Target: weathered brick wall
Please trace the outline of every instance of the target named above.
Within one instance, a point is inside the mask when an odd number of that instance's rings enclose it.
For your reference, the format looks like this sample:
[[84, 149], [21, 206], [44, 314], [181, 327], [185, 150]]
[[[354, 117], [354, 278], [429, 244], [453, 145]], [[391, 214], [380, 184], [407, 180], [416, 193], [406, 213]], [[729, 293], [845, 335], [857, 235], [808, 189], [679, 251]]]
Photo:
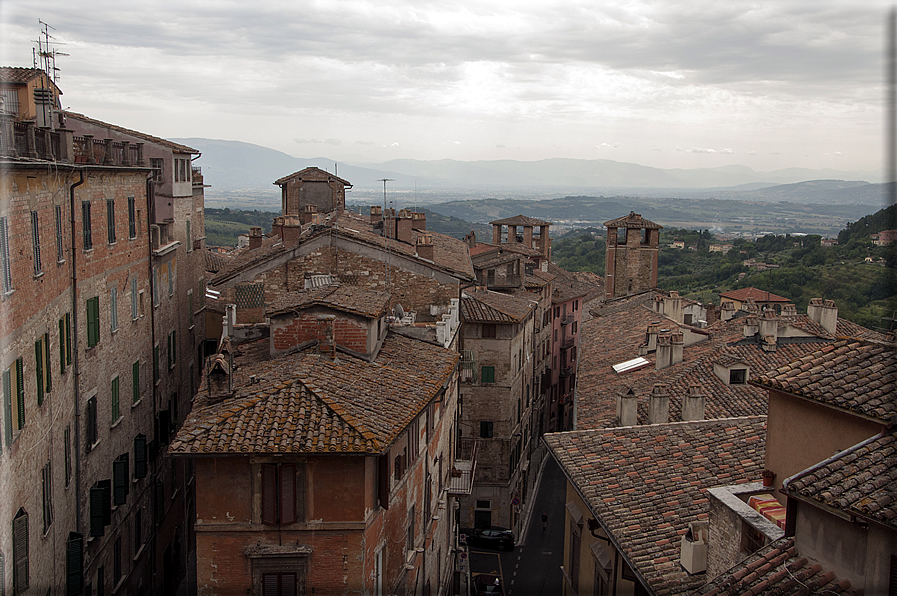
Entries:
[[[328, 323], [317, 318], [324, 313], [323, 309], [305, 310], [298, 316], [279, 316], [271, 320], [271, 332], [272, 354], [280, 354], [305, 342], [315, 340], [326, 342], [327, 329]], [[337, 316], [333, 323], [333, 339], [335, 343], [358, 353], [365, 354], [369, 351], [371, 329], [366, 320], [342, 314], [336, 311], [328, 311], [328, 314], [333, 314]]]

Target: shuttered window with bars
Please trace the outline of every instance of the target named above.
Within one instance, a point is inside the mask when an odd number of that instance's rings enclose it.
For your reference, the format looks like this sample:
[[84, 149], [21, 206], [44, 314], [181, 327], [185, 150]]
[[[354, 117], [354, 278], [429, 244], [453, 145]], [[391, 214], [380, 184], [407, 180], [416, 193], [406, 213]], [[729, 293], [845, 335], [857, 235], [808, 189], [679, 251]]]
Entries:
[[297, 466], [293, 464], [261, 464], [261, 520], [264, 525], [286, 525], [295, 523], [304, 517], [304, 507], [302, 507], [301, 491], [296, 489], [301, 486], [301, 482], [297, 482]]

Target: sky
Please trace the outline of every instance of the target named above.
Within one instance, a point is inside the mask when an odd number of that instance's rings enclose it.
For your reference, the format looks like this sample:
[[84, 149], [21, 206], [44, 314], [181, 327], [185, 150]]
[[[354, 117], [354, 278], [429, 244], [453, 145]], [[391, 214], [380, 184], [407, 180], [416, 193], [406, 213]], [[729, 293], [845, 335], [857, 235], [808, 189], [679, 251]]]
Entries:
[[882, 167], [885, 21], [891, 3], [881, 0], [778, 0], [763, 2], [713, 0], [509, 0], [385, 0], [149, 1], [0, 0], [0, 65], [32, 67], [32, 51], [44, 20], [58, 43], [57, 69], [64, 107], [112, 123], [167, 138], [203, 137], [257, 143], [301, 158], [324, 157], [347, 162], [372, 163], [394, 159], [537, 160], [550, 158], [607, 159], [665, 168], [697, 168], [741, 164], [763, 171], [792, 167], [877, 171]]

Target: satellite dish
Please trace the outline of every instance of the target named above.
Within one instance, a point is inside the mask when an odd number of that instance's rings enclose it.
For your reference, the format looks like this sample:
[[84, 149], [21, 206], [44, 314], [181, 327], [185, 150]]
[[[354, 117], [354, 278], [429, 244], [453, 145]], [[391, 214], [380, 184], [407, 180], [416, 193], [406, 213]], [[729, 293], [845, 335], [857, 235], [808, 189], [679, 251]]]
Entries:
[[401, 304], [397, 303], [394, 308], [395, 313], [398, 318], [402, 318], [406, 315], [405, 314], [404, 310]]

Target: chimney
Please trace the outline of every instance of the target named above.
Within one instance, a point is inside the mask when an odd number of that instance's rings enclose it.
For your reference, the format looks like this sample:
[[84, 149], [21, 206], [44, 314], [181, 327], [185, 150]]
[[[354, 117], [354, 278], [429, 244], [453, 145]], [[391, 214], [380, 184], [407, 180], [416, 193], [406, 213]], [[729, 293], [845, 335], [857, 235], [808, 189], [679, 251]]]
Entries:
[[653, 322], [648, 325], [645, 338], [645, 342], [640, 346], [638, 352], [641, 357], [652, 351], [656, 350], [657, 342], [657, 336], [660, 326], [660, 322]]
[[797, 316], [797, 311], [795, 305], [791, 304], [785, 304], [781, 308], [780, 318], [785, 317], [792, 319]]
[[815, 298], [810, 300], [807, 313], [810, 319], [819, 324], [831, 335], [837, 335], [837, 330], [838, 310], [833, 300], [824, 300], [820, 298]]
[[776, 336], [770, 335], [764, 335], [766, 336], [761, 336], [762, 340], [761, 348], [766, 352], [775, 352], [777, 347], [777, 340]]
[[467, 245], [469, 249], [477, 246], [477, 242], [475, 233], [476, 232], [472, 231], [464, 237], [464, 241]]
[[759, 332], [762, 339], [764, 339], [766, 344], [770, 343], [774, 344], [777, 342], [778, 320], [774, 311], [764, 311], [759, 318]]
[[426, 217], [425, 213], [421, 212], [414, 212], [411, 214], [412, 220], [412, 229], [420, 231], [426, 231]]
[[687, 532], [682, 536], [680, 544], [681, 548], [680, 555], [680, 563], [690, 575], [706, 571], [707, 567], [707, 558], [709, 525], [709, 521], [697, 521], [690, 522]]
[[663, 335], [658, 335], [657, 339], [656, 356], [656, 370], [661, 370], [670, 366], [671, 362], [672, 344], [672, 337], [668, 334]]
[[671, 334], [671, 346], [670, 365], [673, 366], [682, 362], [683, 358], [684, 344], [684, 337], [682, 332], [675, 332]]
[[664, 312], [667, 317], [674, 320], [678, 323], [682, 324], [684, 319], [683, 316], [682, 305], [682, 301], [679, 295], [678, 291], [670, 291], [669, 297], [664, 297]]
[[374, 205], [370, 207], [370, 222], [372, 226], [375, 226], [383, 221], [382, 207]]
[[619, 392], [617, 396], [616, 413], [620, 426], [637, 426], [637, 397], [630, 387], [624, 391]]
[[255, 226], [250, 228], [248, 250], [254, 250], [261, 247], [263, 238], [262, 231], [262, 227]]
[[214, 356], [211, 362], [207, 377], [207, 388], [209, 399], [212, 403], [217, 403], [233, 395], [231, 368], [231, 364], [227, 355], [218, 353]]
[[421, 234], [417, 236], [416, 252], [418, 257], [431, 261], [434, 261], [434, 248], [431, 234]]
[[664, 303], [662, 295], [655, 295], [653, 299], [653, 311], [659, 314], [664, 314]]
[[283, 216], [282, 219], [281, 236], [284, 246], [293, 246], [299, 244], [302, 230], [300, 219], [294, 216]]
[[649, 424], [661, 424], [669, 422], [669, 396], [666, 384], [654, 384], [649, 403]]
[[396, 225], [396, 234], [395, 238], [401, 242], [414, 245], [414, 237], [412, 219], [410, 211], [404, 209], [399, 211], [398, 216], [395, 221]]
[[301, 224], [304, 225], [315, 222], [315, 217], [317, 213], [317, 209], [316, 205], [308, 204], [303, 207], [300, 217]]
[[720, 310], [720, 321], [726, 321], [731, 320], [734, 316], [736, 312], [733, 301], [726, 301], [721, 304]]
[[320, 352], [329, 354], [331, 359], [335, 359], [336, 343], [335, 338], [334, 325], [335, 315], [320, 315], [317, 317], [320, 341], [319, 348]]
[[753, 298], [747, 298], [745, 302], [742, 305], [741, 309], [745, 311], [749, 314], [756, 315], [760, 315], [760, 310], [758, 305], [754, 302]]
[[759, 331], [759, 326], [758, 317], [755, 315], [750, 315], [745, 318], [743, 330], [743, 336], [746, 338], [750, 338], [755, 336]]
[[701, 385], [693, 384], [688, 387], [688, 393], [683, 400], [682, 409], [682, 422], [689, 421], [704, 420], [705, 396], [701, 391]]

